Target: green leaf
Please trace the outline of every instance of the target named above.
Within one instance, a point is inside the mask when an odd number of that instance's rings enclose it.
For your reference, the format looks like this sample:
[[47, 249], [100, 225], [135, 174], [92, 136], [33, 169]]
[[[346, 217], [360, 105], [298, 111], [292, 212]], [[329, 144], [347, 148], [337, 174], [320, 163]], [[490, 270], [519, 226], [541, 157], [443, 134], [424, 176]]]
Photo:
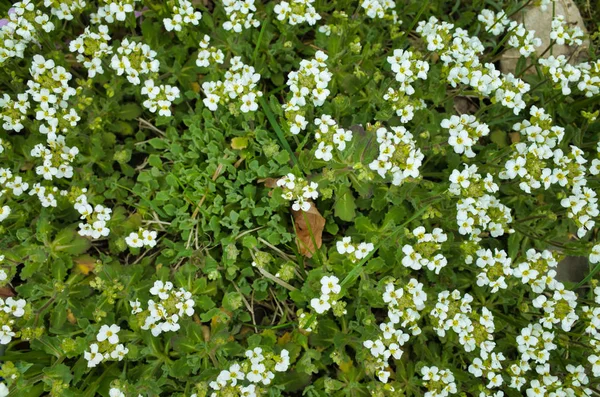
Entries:
[[335, 203], [334, 208], [334, 212], [335, 216], [345, 221], [349, 222], [355, 219], [356, 213], [356, 206], [354, 198], [350, 189], [346, 187], [339, 189], [339, 197]]

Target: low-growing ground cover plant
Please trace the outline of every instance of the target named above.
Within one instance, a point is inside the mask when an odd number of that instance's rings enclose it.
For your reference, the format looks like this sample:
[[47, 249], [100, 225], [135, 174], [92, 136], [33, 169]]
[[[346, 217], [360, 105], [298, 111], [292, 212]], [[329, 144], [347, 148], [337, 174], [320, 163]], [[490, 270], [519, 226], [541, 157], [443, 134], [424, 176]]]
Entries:
[[[557, 5], [549, 0], [503, 2], [485, 1], [300, 0], [282, 1], [98, 0], [24, 0], [14, 4], [0, 3], [0, 164], [0, 396], [416, 396], [591, 396], [600, 394], [600, 289], [595, 278], [600, 262], [597, 191], [600, 186], [600, 62], [596, 53], [600, 31], [587, 34], [553, 11]], [[591, 269], [576, 283], [559, 279], [557, 269], [564, 256], [588, 257]], [[549, 11], [552, 33], [545, 39], [521, 21], [520, 13], [535, 6]], [[514, 71], [499, 67], [503, 55], [510, 50], [520, 53]], [[553, 53], [558, 44], [584, 51], [584, 60]]]

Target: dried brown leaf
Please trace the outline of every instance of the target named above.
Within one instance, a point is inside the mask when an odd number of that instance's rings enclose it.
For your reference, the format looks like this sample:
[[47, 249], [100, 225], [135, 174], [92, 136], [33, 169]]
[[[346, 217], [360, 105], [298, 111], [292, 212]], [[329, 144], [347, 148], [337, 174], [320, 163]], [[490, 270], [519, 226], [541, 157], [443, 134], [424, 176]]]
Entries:
[[[307, 212], [299, 211], [292, 211], [294, 219], [297, 238], [297, 243], [300, 254], [310, 258], [316, 250], [320, 248], [322, 244], [322, 233], [326, 222], [313, 203], [311, 203], [311, 207]], [[316, 248], [313, 243], [313, 237], [316, 244]]]

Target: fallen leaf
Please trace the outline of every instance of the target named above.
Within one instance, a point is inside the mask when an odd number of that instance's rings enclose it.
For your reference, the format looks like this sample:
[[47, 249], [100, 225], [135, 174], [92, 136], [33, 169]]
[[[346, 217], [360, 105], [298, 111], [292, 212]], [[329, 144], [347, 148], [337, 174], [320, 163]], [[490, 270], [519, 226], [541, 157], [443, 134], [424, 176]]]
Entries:
[[520, 142], [520, 139], [521, 137], [519, 132], [509, 132], [508, 135], [511, 141], [511, 143], [516, 143]]
[[[307, 212], [299, 211], [292, 211], [293, 213], [297, 238], [297, 243], [300, 254], [310, 258], [316, 250], [320, 248], [322, 244], [322, 234], [325, 224], [325, 218], [322, 217], [315, 205], [311, 202], [311, 207]], [[316, 248], [313, 243], [313, 237], [316, 244]]]
[[15, 291], [10, 287], [6, 286], [7, 287], [0, 287], [0, 297], [3, 298], [12, 297], [16, 295]]

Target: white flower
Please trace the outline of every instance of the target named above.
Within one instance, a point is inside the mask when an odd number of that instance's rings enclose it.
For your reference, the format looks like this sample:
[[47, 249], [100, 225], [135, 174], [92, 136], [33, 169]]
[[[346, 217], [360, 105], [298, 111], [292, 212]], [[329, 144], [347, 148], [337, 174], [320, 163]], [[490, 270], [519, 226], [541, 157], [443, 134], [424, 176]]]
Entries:
[[112, 344], [117, 344], [119, 341], [118, 332], [120, 331], [120, 327], [115, 324], [109, 326], [104, 324], [100, 329], [97, 335], [97, 341], [100, 342], [107, 340]]
[[315, 310], [318, 314], [322, 314], [329, 310], [331, 306], [329, 302], [329, 296], [327, 295], [323, 295], [319, 298], [313, 298], [311, 301], [311, 305]]
[[88, 361], [87, 366], [91, 368], [96, 366], [103, 361], [104, 357], [102, 353], [99, 353], [98, 349], [98, 345], [94, 343], [94, 344], [90, 345], [90, 352], [86, 351], [84, 354], [84, 358]]
[[355, 247], [352, 243], [351, 241], [351, 237], [344, 237], [343, 236], [342, 241], [338, 241], [336, 244], [337, 251], [341, 254], [352, 253], [355, 251]]
[[339, 279], [335, 276], [324, 276], [321, 280], [321, 290], [322, 294], [327, 296], [331, 294], [339, 294], [341, 290], [341, 286], [339, 284]]

